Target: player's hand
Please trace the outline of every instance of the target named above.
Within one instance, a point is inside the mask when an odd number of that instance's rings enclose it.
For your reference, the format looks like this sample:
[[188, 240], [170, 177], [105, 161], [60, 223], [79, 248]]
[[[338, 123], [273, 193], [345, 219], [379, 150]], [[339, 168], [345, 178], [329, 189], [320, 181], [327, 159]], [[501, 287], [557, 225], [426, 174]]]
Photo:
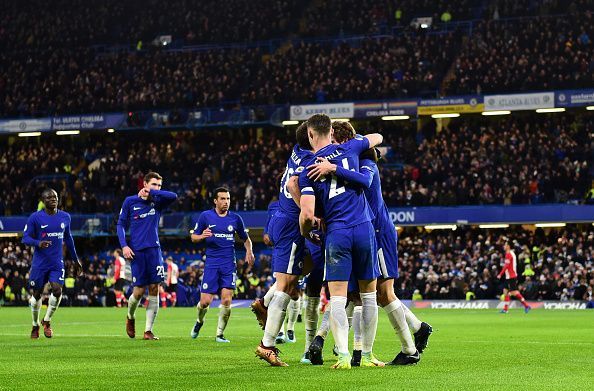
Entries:
[[202, 235], [204, 238], [208, 238], [213, 236], [212, 232], [210, 228], [206, 228], [203, 232]]
[[249, 266], [253, 266], [255, 261], [255, 257], [253, 252], [247, 252], [246, 255], [245, 259]]
[[125, 259], [131, 260], [133, 259], [135, 255], [131, 248], [128, 246], [126, 246], [122, 248], [122, 252]]
[[145, 199], [149, 197], [150, 191], [148, 189], [144, 188], [143, 188], [139, 191], [138, 196], [139, 197]]
[[39, 247], [43, 249], [47, 248], [51, 246], [51, 241], [40, 241], [39, 246]]
[[315, 230], [311, 230], [306, 237], [307, 239], [315, 245], [317, 246], [321, 246], [322, 243], [321, 238], [319, 231]]
[[83, 268], [82, 264], [80, 260], [76, 260], [75, 265], [74, 263], [75, 270], [75, 274], [77, 277], [81, 277], [83, 274]]
[[311, 165], [307, 167], [308, 172], [307, 175], [311, 180], [317, 181], [325, 176], [329, 174], [335, 173], [337, 166], [324, 158], [317, 158], [316, 163]]
[[272, 247], [273, 245], [273, 243], [269, 235], [270, 234], [266, 234], [264, 235], [263, 236], [263, 241], [266, 246]]

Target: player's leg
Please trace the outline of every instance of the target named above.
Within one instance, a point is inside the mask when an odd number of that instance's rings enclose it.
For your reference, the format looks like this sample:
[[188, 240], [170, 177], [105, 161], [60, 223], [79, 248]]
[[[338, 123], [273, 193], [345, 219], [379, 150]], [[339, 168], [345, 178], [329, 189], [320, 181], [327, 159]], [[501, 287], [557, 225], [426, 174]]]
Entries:
[[296, 341], [295, 334], [294, 329], [295, 331], [295, 324], [299, 315], [301, 308], [301, 296], [298, 290], [297, 298], [290, 301], [287, 311], [288, 315], [287, 328], [287, 336], [286, 341], [290, 343], [295, 343]]
[[510, 294], [518, 299], [524, 307], [525, 313], [527, 313], [529, 312], [531, 308], [529, 304], [528, 304], [523, 296], [518, 289], [516, 289], [512, 291], [511, 290]]
[[216, 337], [216, 342], [228, 343], [231, 342], [224, 337], [224, 331], [227, 325], [231, 312], [231, 304], [233, 295], [236, 285], [236, 266], [234, 262], [226, 266], [220, 268], [219, 277], [219, 285], [221, 288], [221, 304], [219, 314]]
[[29, 300], [29, 304], [32, 315], [32, 324], [31, 339], [39, 339], [40, 320], [39, 318], [42, 305], [42, 296], [44, 285], [49, 279], [49, 270], [43, 270], [39, 268], [32, 267], [29, 274], [29, 282], [28, 284], [31, 292], [31, 296]]
[[362, 305], [362, 353], [361, 366], [383, 366], [383, 363], [374, 358], [372, 351], [377, 329], [378, 318], [377, 297], [377, 283], [376, 279], [380, 275], [379, 271], [377, 255], [377, 244], [375, 236], [375, 231], [372, 224], [368, 223], [360, 224], [352, 228], [354, 241], [353, 246], [353, 272], [359, 283], [359, 288]]
[[128, 308], [126, 320], [126, 329], [127, 335], [131, 338], [135, 338], [135, 313], [141, 301], [146, 289], [148, 282], [144, 280], [146, 266], [145, 261], [145, 253], [143, 250], [135, 251], [135, 259], [131, 262], [132, 284], [132, 293], [128, 299]]
[[[302, 363], [311, 363], [309, 355], [309, 349], [316, 336], [319, 317], [319, 313], [320, 295], [322, 287], [323, 273], [323, 257], [320, 248], [316, 246], [317, 252], [312, 252], [312, 247], [308, 245], [308, 247], [312, 256], [314, 267], [307, 278], [306, 293], [308, 297], [305, 312], [305, 350], [302, 359]], [[326, 325], [328, 322], [329, 311], [326, 320]]]
[[51, 338], [53, 336], [53, 332], [51, 328], [51, 318], [59, 306], [62, 298], [62, 286], [64, 282], [65, 274], [65, 269], [62, 261], [62, 263], [58, 267], [50, 270], [48, 277], [50, 285], [50, 296], [48, 300], [48, 307], [42, 323], [44, 330], [44, 334], [47, 338]]
[[349, 282], [349, 289], [348, 296], [349, 304], [347, 307], [347, 318], [349, 315], [348, 307], [352, 307], [350, 324], [353, 331], [353, 352], [351, 362], [351, 366], [360, 366], [362, 350], [362, 302], [358, 291], [357, 282], [351, 279]]
[[159, 340], [153, 333], [153, 328], [159, 309], [159, 296], [160, 286], [166, 276], [163, 260], [160, 248], [155, 247], [144, 250], [146, 253], [146, 257], [145, 280], [148, 281], [148, 303], [146, 311], [146, 316], [145, 331], [143, 339], [150, 340]]
[[204, 271], [201, 283], [201, 287], [200, 300], [197, 306], [197, 319], [192, 329], [190, 334], [192, 338], [197, 338], [204, 322], [205, 316], [208, 311], [209, 307], [213, 300], [213, 295], [219, 291], [218, 267], [214, 266], [210, 268], [207, 264]]
[[504, 298], [504, 306], [503, 310], [499, 311], [502, 313], [507, 313], [508, 311], [511, 300], [509, 292], [507, 288], [504, 288], [503, 292]]

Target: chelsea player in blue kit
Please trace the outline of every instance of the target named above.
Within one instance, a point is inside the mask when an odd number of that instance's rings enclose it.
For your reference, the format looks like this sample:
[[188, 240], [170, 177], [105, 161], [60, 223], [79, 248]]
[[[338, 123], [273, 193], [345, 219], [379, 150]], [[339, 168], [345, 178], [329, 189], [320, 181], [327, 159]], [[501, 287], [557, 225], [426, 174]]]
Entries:
[[[348, 324], [346, 311], [348, 282], [352, 272], [358, 281], [363, 305], [362, 315], [363, 323], [363, 343], [362, 366], [384, 366], [373, 356], [372, 351], [377, 325], [376, 279], [379, 274], [376, 240], [372, 223], [373, 215], [360, 187], [345, 183], [334, 176], [324, 178], [317, 182], [302, 173], [299, 178], [301, 214], [299, 220], [302, 235], [308, 235], [316, 226], [315, 208], [317, 200], [321, 203], [326, 226], [325, 249], [325, 276], [331, 295], [331, 327], [339, 353], [337, 363], [331, 367], [339, 370], [351, 368], [348, 344]], [[359, 166], [359, 155], [364, 151], [381, 143], [384, 139], [379, 133], [356, 138], [342, 145], [332, 144], [332, 130], [330, 118], [323, 114], [317, 114], [308, 119], [308, 136], [315, 153], [312, 163], [318, 158], [325, 158], [338, 163], [347, 170]]]
[[[373, 223], [375, 229], [378, 246], [378, 257], [381, 275], [379, 281], [378, 298], [380, 306], [384, 308], [392, 325], [401, 340], [402, 350], [389, 364], [394, 365], [405, 365], [417, 363], [420, 359], [419, 354], [426, 348], [429, 336], [432, 332], [431, 326], [424, 322], [419, 321], [416, 317], [396, 296], [394, 290], [394, 280], [398, 278], [397, 232], [389, 216], [388, 209], [383, 200], [380, 176], [377, 164], [378, 157], [375, 150], [369, 149], [360, 156], [360, 173], [356, 171], [346, 171], [334, 164], [324, 161], [310, 167], [308, 174], [314, 180], [328, 174], [334, 173], [345, 178], [353, 183], [358, 183], [363, 186], [366, 197], [375, 216]], [[345, 143], [356, 136], [355, 131], [349, 123], [337, 125], [334, 131], [334, 137], [337, 143]], [[415, 341], [413, 345], [408, 325], [414, 333]], [[353, 317], [353, 324], [356, 329], [355, 320]]]
[[[128, 301], [128, 312], [126, 320], [126, 333], [131, 338], [135, 338], [135, 311], [148, 286], [148, 304], [146, 310], [146, 323], [143, 339], [150, 340], [159, 340], [152, 331], [159, 307], [159, 285], [165, 280], [166, 272], [162, 256], [158, 234], [158, 226], [162, 211], [177, 199], [177, 194], [161, 190], [162, 184], [162, 178], [157, 172], [149, 172], [144, 178], [144, 186], [137, 195], [127, 197], [124, 201], [119, 216], [117, 227], [117, 233], [124, 257], [131, 262], [133, 292]], [[126, 231], [129, 227], [130, 243], [126, 239]]]
[[215, 340], [222, 343], [231, 342], [223, 336], [225, 331], [231, 311], [231, 303], [236, 284], [236, 263], [234, 247], [236, 233], [244, 242], [246, 253], [245, 261], [252, 267], [255, 259], [252, 248], [252, 244], [242, 219], [238, 214], [229, 211], [230, 201], [230, 194], [228, 189], [221, 187], [214, 190], [214, 200], [215, 208], [204, 212], [194, 219], [192, 226], [191, 239], [193, 243], [206, 242], [206, 262], [202, 279], [200, 301], [197, 307], [198, 313], [197, 321], [191, 331], [191, 337], [196, 339], [204, 322], [204, 318], [213, 299], [214, 295], [220, 292], [221, 298], [221, 303]]
[[291, 299], [298, 299], [297, 285], [299, 277], [302, 273], [305, 250], [305, 240], [300, 233], [299, 226], [299, 208], [292, 198], [287, 188], [288, 183], [292, 176], [296, 175], [304, 169], [302, 162], [312, 157], [311, 148], [307, 135], [307, 124], [301, 124], [296, 131], [296, 137], [297, 145], [295, 145], [289, 158], [280, 184], [279, 199], [279, 207], [270, 220], [269, 233], [273, 246], [273, 253], [272, 258], [273, 270], [276, 280], [275, 289], [267, 309], [258, 301], [252, 307], [260, 323], [265, 323], [264, 330], [264, 335], [256, 350], [256, 356], [274, 366], [288, 366], [279, 357], [279, 352], [276, 346], [276, 339], [283, 324], [288, 306]]
[[31, 338], [35, 339], [39, 338], [39, 315], [42, 304], [42, 294], [45, 286], [49, 281], [51, 288], [51, 292], [48, 302], [48, 307], [43, 321], [44, 333], [45, 337], [50, 338], [54, 335], [51, 326], [51, 318], [60, 304], [65, 275], [65, 270], [63, 258], [63, 243], [65, 242], [71, 257], [76, 261], [77, 276], [82, 274], [82, 266], [77, 255], [70, 229], [71, 219], [69, 214], [58, 209], [58, 195], [54, 189], [45, 189], [42, 194], [41, 199], [44, 205], [44, 209], [34, 213], [29, 217], [25, 226], [22, 242], [27, 245], [35, 248], [29, 275], [29, 286], [32, 292], [29, 302], [32, 313], [33, 323]]

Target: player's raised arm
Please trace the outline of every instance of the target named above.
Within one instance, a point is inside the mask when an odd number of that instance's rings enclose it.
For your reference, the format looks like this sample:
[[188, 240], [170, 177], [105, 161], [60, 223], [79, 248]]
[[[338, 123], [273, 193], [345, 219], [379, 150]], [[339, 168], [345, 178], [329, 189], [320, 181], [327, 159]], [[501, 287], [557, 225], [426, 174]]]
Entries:
[[369, 142], [369, 148], [373, 148], [379, 145], [383, 142], [383, 137], [381, 134], [377, 133], [372, 133], [374, 134], [369, 134], [364, 136]]
[[162, 190], [151, 189], [149, 193], [149, 197], [154, 200], [156, 205], [161, 209], [165, 208], [174, 202], [178, 197], [176, 193], [168, 191]]

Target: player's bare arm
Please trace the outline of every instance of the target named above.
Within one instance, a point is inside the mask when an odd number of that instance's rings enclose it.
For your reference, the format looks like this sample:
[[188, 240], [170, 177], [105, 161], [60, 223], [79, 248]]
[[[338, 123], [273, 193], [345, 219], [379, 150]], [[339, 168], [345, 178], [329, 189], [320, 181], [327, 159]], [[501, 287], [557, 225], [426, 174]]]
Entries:
[[298, 181], [298, 176], [292, 176], [289, 180], [287, 184], [287, 188], [294, 202], [300, 207], [301, 192], [299, 188]]

